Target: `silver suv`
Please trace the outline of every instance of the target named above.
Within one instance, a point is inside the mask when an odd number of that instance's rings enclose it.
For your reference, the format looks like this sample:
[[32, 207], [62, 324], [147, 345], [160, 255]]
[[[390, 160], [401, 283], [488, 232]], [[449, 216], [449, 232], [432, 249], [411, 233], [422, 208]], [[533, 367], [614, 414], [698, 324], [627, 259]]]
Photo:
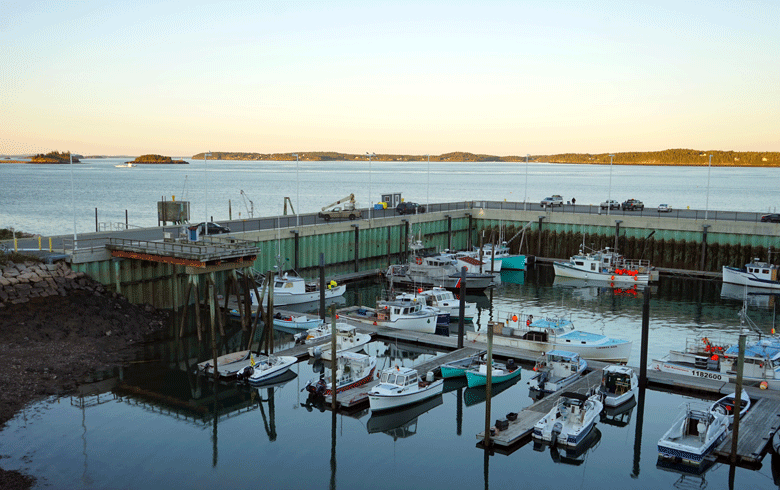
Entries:
[[558, 206], [563, 207], [563, 200], [562, 196], [558, 195], [553, 195], [543, 199], [540, 204], [542, 208]]

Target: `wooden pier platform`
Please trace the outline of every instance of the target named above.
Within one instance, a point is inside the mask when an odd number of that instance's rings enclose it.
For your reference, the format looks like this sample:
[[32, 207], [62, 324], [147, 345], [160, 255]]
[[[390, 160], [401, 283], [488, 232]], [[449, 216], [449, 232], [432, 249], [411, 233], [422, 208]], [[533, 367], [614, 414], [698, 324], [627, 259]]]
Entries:
[[[740, 421], [737, 448], [737, 459], [736, 463], [740, 466], [753, 467], [760, 467], [760, 463], [774, 434], [780, 426], [780, 400], [771, 398], [761, 398], [757, 400], [751, 395], [754, 400], [749, 410]], [[726, 438], [715, 450], [714, 454], [724, 461], [730, 461], [733, 431]]]
[[[441, 365], [451, 361], [474, 355], [480, 353], [480, 349], [465, 347], [463, 349], [459, 349], [423, 362], [414, 366], [420, 376], [425, 376], [427, 372], [435, 372], [440, 369]], [[349, 408], [368, 402], [368, 392], [379, 383], [376, 379], [365, 385], [336, 394], [336, 402], [340, 407]], [[331, 396], [326, 396], [325, 401], [326, 405], [330, 405], [331, 401]]]
[[[495, 436], [491, 437], [491, 441], [494, 445], [502, 447], [509, 447], [519, 443], [530, 435], [535, 425], [543, 416], [547, 414], [558, 401], [560, 393], [545, 396], [545, 397], [519, 412], [516, 420], [510, 421], [507, 429], [498, 432]], [[591, 387], [600, 385], [603, 370], [597, 369], [584, 376], [564, 389], [568, 392], [586, 393]], [[478, 441], [484, 441], [485, 432], [483, 431], [475, 435]]]

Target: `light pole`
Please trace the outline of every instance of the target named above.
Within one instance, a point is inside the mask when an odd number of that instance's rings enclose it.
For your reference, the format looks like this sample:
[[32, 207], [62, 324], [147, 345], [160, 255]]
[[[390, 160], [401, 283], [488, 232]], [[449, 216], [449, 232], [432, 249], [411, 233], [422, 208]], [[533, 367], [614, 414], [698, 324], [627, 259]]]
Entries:
[[299, 226], [299, 212], [300, 208], [299, 201], [299, 156], [296, 152], [296, 154], [291, 155], [296, 157], [296, 228], [300, 227]]
[[204, 178], [205, 184], [204, 188], [205, 198], [205, 205], [206, 217], [204, 225], [204, 235], [208, 235], [208, 225], [209, 221], [208, 212], [208, 187], [207, 164], [207, 157], [211, 155], [211, 151], [204, 153]]
[[711, 164], [712, 156], [710, 153], [709, 158], [708, 170], [707, 187], [706, 197], [705, 210], [705, 220], [709, 219], [708, 218], [708, 204], [709, 196], [710, 178]]
[[610, 154], [610, 167], [609, 188], [608, 192], [607, 209], [607, 215], [609, 215], [612, 207], [611, 198], [611, 192], [612, 170], [612, 166], [614, 154]]
[[430, 154], [426, 155], [427, 159], [427, 188], [426, 207], [426, 211], [430, 212], [429, 192], [430, 188]]
[[530, 155], [528, 154], [526, 155], [525, 178], [525, 182], [524, 203], [524, 211], [527, 211], [527, 197], [528, 175], [528, 160]]
[[369, 204], [368, 215], [369, 221], [371, 218], [371, 211], [373, 206], [371, 200], [371, 159], [376, 156], [375, 153], [370, 153], [366, 152], [367, 157], [368, 155], [369, 161], [369, 177], [368, 196]]
[[73, 165], [72, 158], [72, 154], [73, 153], [69, 152], [70, 163], [71, 185], [72, 202], [73, 214], [73, 221], [74, 225], [73, 234], [73, 251], [75, 252], [77, 245], [76, 217], [75, 199], [74, 184]]

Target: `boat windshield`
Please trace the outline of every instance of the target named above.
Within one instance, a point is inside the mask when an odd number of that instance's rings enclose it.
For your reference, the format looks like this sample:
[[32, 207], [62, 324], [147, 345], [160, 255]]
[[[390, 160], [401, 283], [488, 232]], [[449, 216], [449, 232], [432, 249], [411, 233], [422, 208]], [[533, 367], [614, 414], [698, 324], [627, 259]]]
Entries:
[[382, 374], [381, 383], [393, 384], [401, 386], [404, 386], [405, 382], [405, 376], [401, 375], [396, 375], [396, 373], [390, 372], [386, 372]]

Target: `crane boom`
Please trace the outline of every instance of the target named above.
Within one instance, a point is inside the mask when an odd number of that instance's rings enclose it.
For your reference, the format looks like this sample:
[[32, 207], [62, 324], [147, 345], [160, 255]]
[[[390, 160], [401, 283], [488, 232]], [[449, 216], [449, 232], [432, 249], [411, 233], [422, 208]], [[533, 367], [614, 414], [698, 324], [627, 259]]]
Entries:
[[346, 210], [355, 208], [355, 197], [354, 193], [349, 195], [328, 205], [322, 207], [322, 211], [326, 211], [326, 210], [335, 206], [346, 202], [343, 207]]

